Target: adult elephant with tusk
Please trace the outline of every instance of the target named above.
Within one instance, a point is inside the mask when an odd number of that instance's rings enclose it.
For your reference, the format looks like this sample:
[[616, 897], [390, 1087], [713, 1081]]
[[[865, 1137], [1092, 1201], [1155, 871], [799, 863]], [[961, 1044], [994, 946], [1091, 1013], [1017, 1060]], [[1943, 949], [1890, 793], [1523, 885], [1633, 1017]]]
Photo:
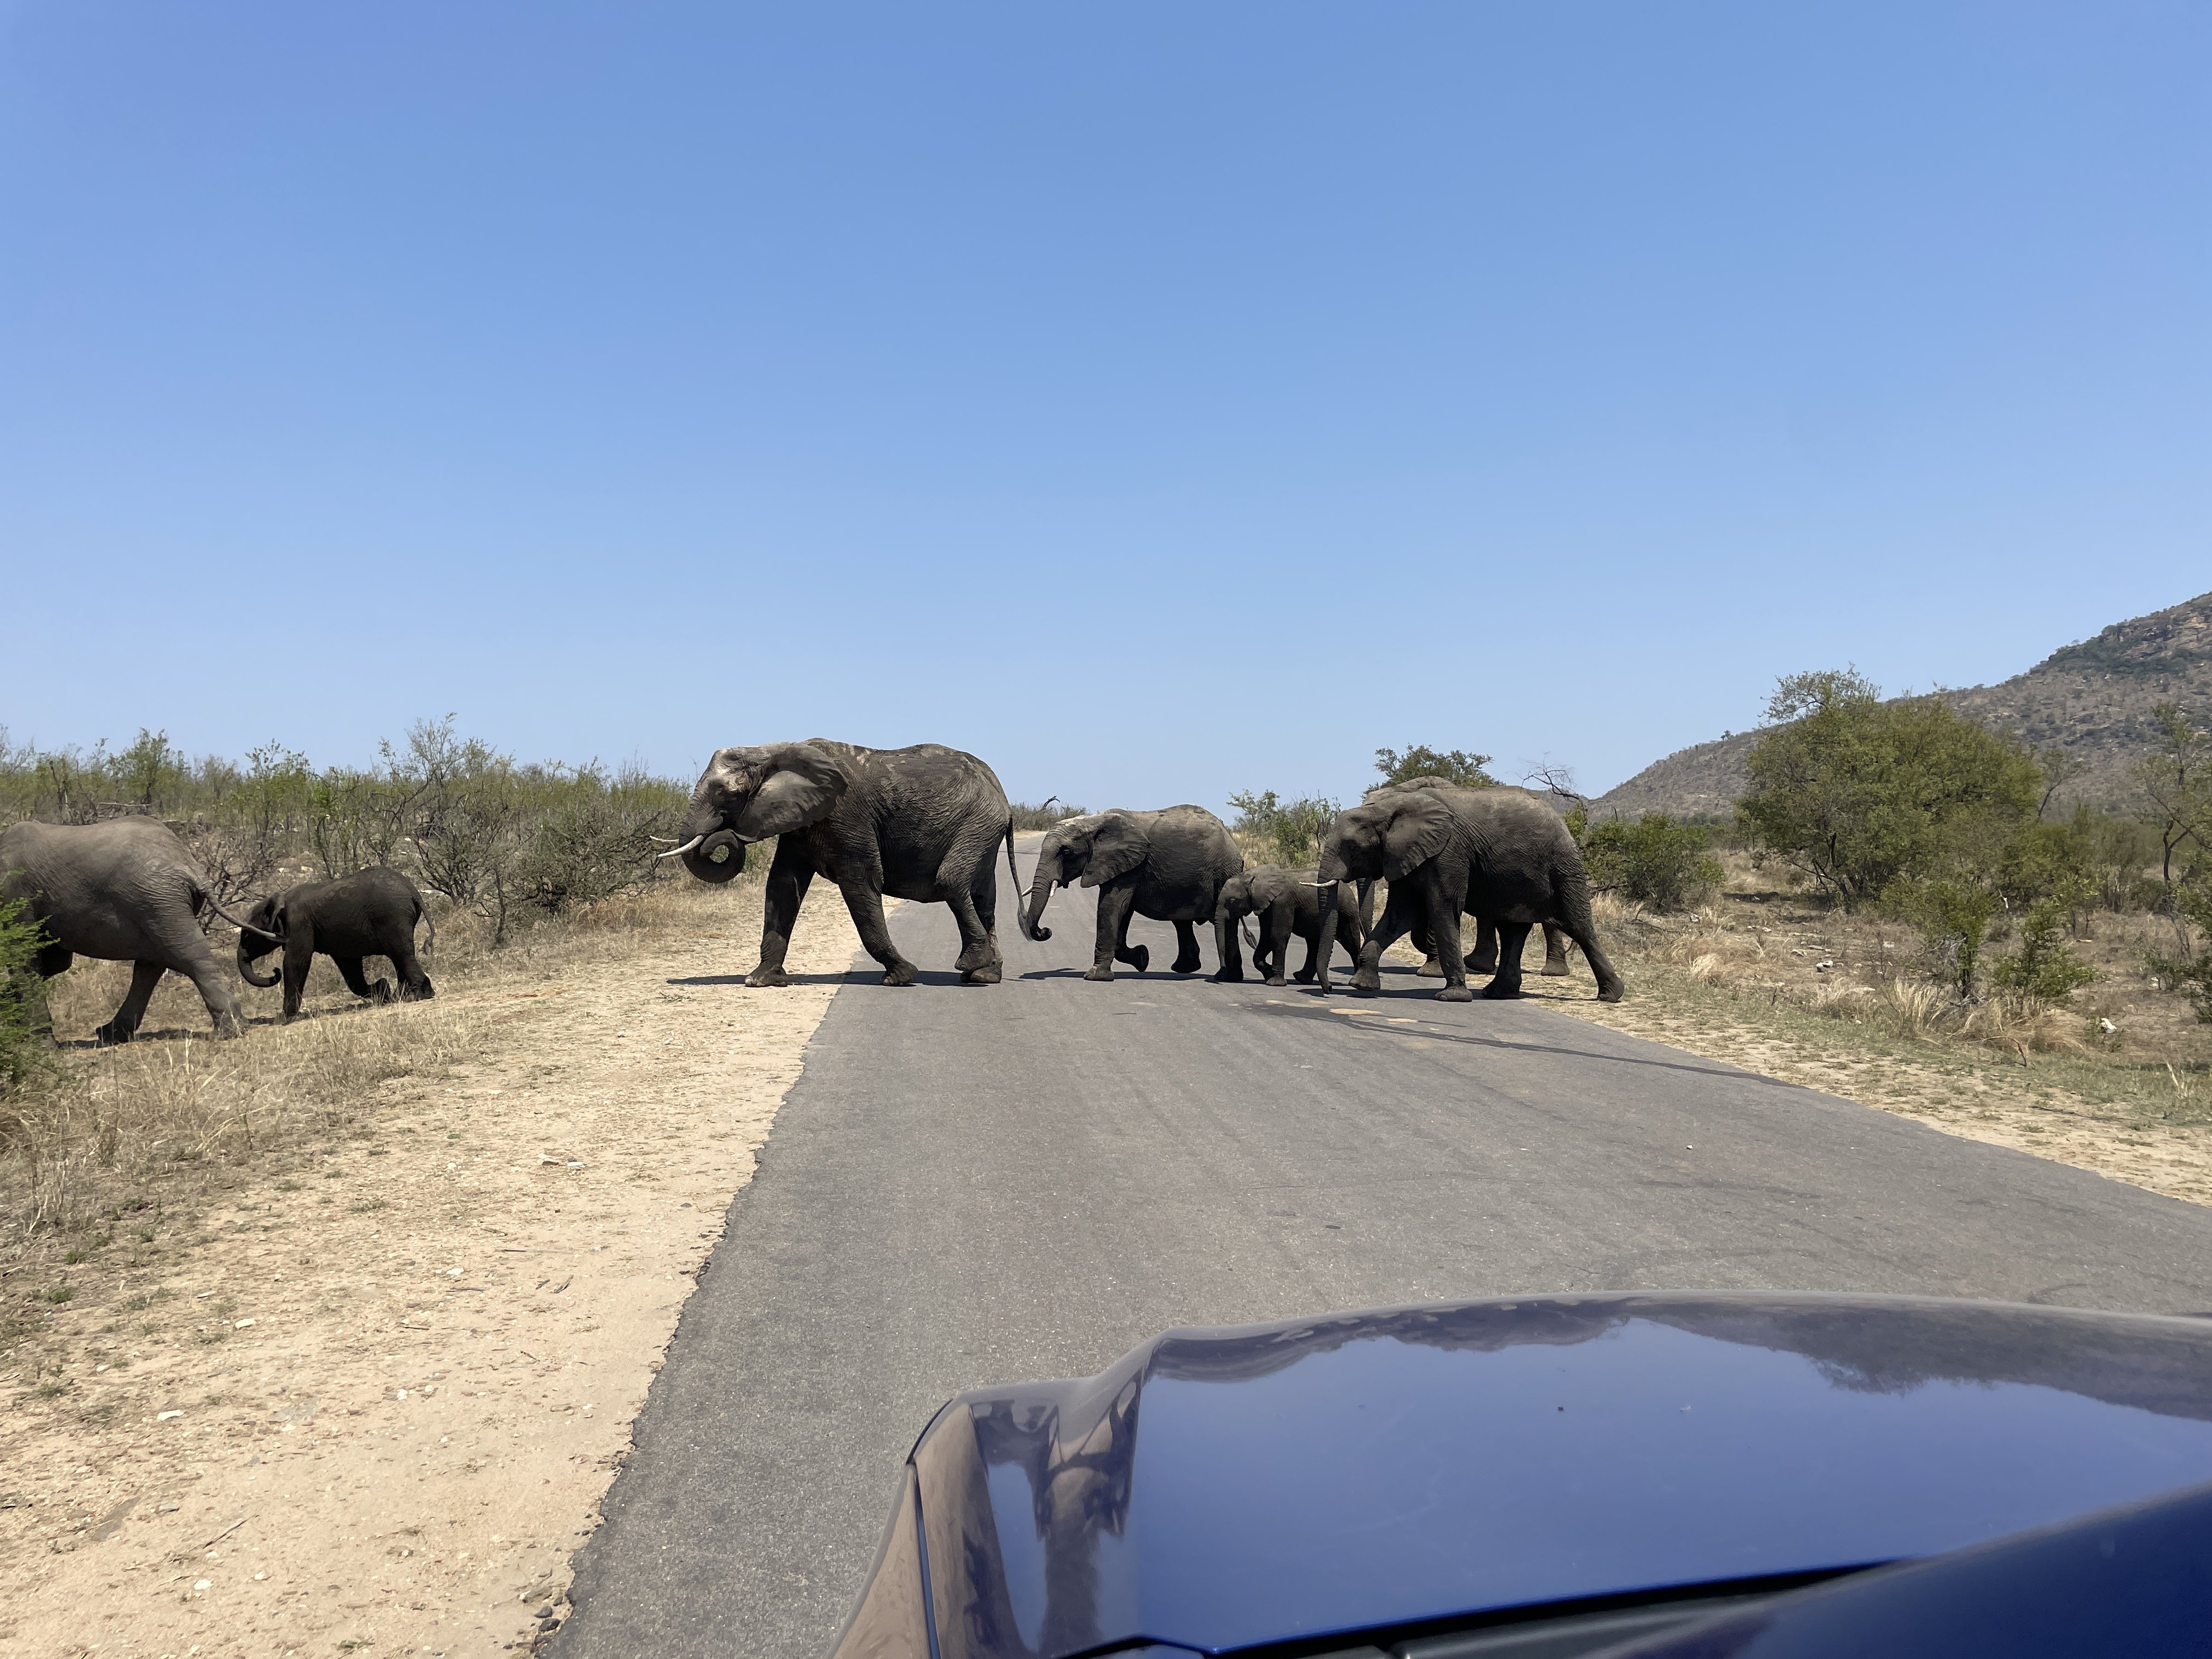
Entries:
[[1094, 981], [1110, 980], [1117, 959], [1144, 973], [1149, 966], [1149, 947], [1127, 945], [1127, 930], [1135, 914], [1175, 924], [1179, 945], [1173, 972], [1194, 973], [1202, 964], [1194, 923], [1214, 922], [1219, 963], [1215, 980], [1241, 981], [1243, 964], [1235, 919], [1217, 912], [1221, 887], [1243, 870], [1244, 861], [1225, 825], [1205, 808], [1184, 805], [1156, 811], [1115, 810], [1064, 820], [1045, 832], [1022, 921], [1026, 937], [1041, 942], [1052, 937], [1041, 921], [1053, 888], [1075, 883], [1099, 889], [1094, 963], [1085, 977]]
[[1498, 999], [1520, 995], [1522, 954], [1532, 926], [1555, 921], [1583, 950], [1597, 980], [1600, 1000], [1618, 1001], [1626, 988], [1597, 941], [1586, 877], [1576, 842], [1556, 811], [1522, 790], [1430, 786], [1381, 789], [1338, 816], [1323, 838], [1317, 878], [1324, 884], [1317, 988], [1328, 990], [1333, 916], [1343, 881], [1382, 877], [1390, 884], [1384, 912], [1360, 950], [1352, 986], [1368, 992], [1381, 988], [1377, 967], [1382, 951], [1419, 923], [1426, 923], [1446, 983], [1439, 1000], [1469, 1001], [1459, 924], [1462, 911], [1494, 921], [1500, 954], [1498, 971], [1483, 994]]
[[243, 1032], [237, 1001], [222, 976], [197, 918], [209, 909], [249, 932], [261, 931], [231, 916], [217, 905], [198, 866], [174, 833], [155, 819], [133, 816], [82, 826], [20, 822], [0, 833], [0, 899], [23, 901], [28, 920], [41, 925], [48, 941], [35, 956], [35, 970], [47, 979], [68, 970], [76, 957], [134, 963], [132, 981], [122, 1005], [94, 1036], [102, 1046], [131, 1040], [163, 973], [173, 971], [192, 980], [219, 1036], [235, 1036]]
[[996, 984], [1003, 973], [995, 937], [995, 854], [1003, 844], [1010, 873], [1013, 869], [1012, 814], [1006, 794], [991, 768], [972, 755], [933, 744], [879, 750], [823, 738], [805, 741], [717, 750], [697, 782], [682, 830], [684, 842], [661, 856], [678, 858], [700, 880], [725, 883], [744, 870], [749, 845], [774, 838], [776, 844], [767, 877], [761, 957], [746, 982], [756, 988], [788, 984], [784, 965], [792, 929], [813, 877], [820, 873], [838, 885], [866, 949], [884, 967], [886, 985], [910, 985], [918, 969], [896, 950], [884, 918], [884, 895], [950, 906], [963, 941], [955, 966], [968, 984]]

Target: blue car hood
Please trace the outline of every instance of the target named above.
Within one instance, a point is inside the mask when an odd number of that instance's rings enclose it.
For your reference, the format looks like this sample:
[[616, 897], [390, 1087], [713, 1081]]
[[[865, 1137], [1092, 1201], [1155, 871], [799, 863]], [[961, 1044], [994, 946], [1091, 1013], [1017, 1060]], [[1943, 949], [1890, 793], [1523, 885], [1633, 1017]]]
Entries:
[[2212, 1478], [2212, 1322], [1929, 1299], [1719, 1293], [1552, 1297], [1364, 1311], [1271, 1325], [1171, 1330], [1093, 1378], [976, 1390], [952, 1401], [924, 1431], [877, 1578], [928, 1615], [939, 1659], [1059, 1659], [1147, 1640], [1209, 1652], [1543, 1603], [1847, 1568], [1936, 1553]]

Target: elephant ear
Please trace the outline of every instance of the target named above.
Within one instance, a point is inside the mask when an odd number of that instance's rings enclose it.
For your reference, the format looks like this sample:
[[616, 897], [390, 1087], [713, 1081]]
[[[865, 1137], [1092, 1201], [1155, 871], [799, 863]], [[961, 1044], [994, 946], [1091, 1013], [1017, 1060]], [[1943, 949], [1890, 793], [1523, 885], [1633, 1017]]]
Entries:
[[1424, 791], [1409, 791], [1396, 801], [1385, 831], [1384, 876], [1394, 884], [1441, 852], [1448, 842], [1452, 822], [1449, 810], [1440, 798]]
[[769, 752], [770, 773], [731, 826], [738, 836], [748, 842], [762, 841], [800, 829], [827, 817], [848, 787], [848, 780], [829, 755], [808, 743], [781, 745]]
[[1136, 869], [1149, 854], [1149, 842], [1143, 828], [1130, 813], [1114, 811], [1103, 816], [1092, 839], [1091, 857], [1080, 881], [1083, 887], [1097, 887]]

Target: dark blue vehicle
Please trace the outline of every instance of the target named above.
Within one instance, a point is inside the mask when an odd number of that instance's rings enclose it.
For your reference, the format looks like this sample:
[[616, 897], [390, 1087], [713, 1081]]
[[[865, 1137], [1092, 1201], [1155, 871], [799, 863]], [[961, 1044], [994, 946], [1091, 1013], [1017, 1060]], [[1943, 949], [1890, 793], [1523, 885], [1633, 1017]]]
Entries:
[[1073, 1659], [1096, 1655], [1249, 1654], [1274, 1659], [1547, 1659], [1589, 1652], [1712, 1656], [2212, 1652], [2212, 1322], [1914, 1297], [1703, 1293], [1568, 1296], [1402, 1307], [1264, 1326], [1171, 1330], [1095, 1377], [974, 1391], [949, 1402], [918, 1440], [879, 1558], [836, 1659]]

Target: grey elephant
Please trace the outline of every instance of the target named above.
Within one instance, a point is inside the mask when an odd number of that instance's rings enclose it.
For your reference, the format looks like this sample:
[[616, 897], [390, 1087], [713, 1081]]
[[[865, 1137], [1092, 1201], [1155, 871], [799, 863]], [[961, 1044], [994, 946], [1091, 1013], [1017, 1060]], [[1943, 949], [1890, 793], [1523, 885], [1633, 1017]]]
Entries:
[[[1498, 957], [1496, 928], [1492, 919], [1478, 915], [1475, 947], [1464, 958], [1464, 967], [1471, 973], [1494, 973]], [[1565, 976], [1569, 972], [1567, 959], [1568, 938], [1557, 923], [1547, 921], [1542, 924], [1547, 957], [1540, 972], [1543, 976]], [[1410, 930], [1412, 944], [1425, 957], [1417, 973], [1422, 977], [1438, 978], [1444, 976], [1425, 919], [1417, 920]], [[1367, 792], [1366, 799], [1395, 789], [1447, 789], [1462, 787], [1439, 775], [1421, 775], [1395, 784], [1382, 785]], [[1360, 914], [1364, 926], [1372, 929], [1371, 881], [1360, 883]]]
[[1010, 872], [1014, 869], [1011, 808], [995, 773], [975, 756], [933, 744], [879, 750], [820, 738], [799, 742], [718, 750], [697, 781], [683, 826], [684, 843], [660, 856], [679, 858], [695, 878], [724, 883], [743, 871], [748, 845], [773, 838], [777, 842], [767, 877], [761, 958], [746, 981], [754, 988], [788, 984], [785, 964], [791, 932], [813, 877], [820, 873], [838, 885], [866, 950], [885, 968], [884, 985], [910, 985], [919, 970], [896, 950], [884, 921], [884, 896], [949, 905], [963, 943], [955, 966], [968, 984], [997, 984], [1004, 965], [995, 939], [995, 854], [1003, 843]]
[[[1271, 987], [1285, 985], [1288, 944], [1294, 936], [1306, 942], [1305, 963], [1294, 976], [1303, 983], [1313, 980], [1319, 948], [1321, 897], [1311, 871], [1294, 871], [1272, 864], [1249, 868], [1223, 884], [1217, 903], [1217, 923], [1224, 918], [1233, 926], [1246, 915], [1258, 918], [1259, 942], [1254, 952], [1254, 967]], [[1356, 957], [1364, 939], [1361, 912], [1354, 905], [1339, 905], [1335, 915], [1336, 939]]]
[[241, 931], [237, 945], [237, 969], [246, 983], [264, 990], [279, 983], [278, 969], [256, 970], [261, 959], [282, 948], [283, 1018], [289, 1021], [300, 1012], [302, 991], [316, 953], [331, 956], [353, 994], [382, 1003], [393, 1000], [393, 989], [387, 979], [366, 980], [362, 959], [372, 955], [387, 957], [401, 981], [398, 995], [405, 1000], [428, 1000], [435, 993], [417, 957], [414, 943], [416, 927], [427, 915], [420, 892], [406, 875], [387, 866], [374, 866], [336, 881], [301, 884], [263, 900], [246, 916], [252, 931]]
[[[1588, 882], [1575, 841], [1556, 812], [1525, 791], [1436, 787], [1381, 790], [1339, 815], [1324, 836], [1318, 872], [1324, 921], [1333, 921], [1342, 881], [1382, 877], [1390, 884], [1384, 913], [1361, 948], [1352, 986], [1365, 992], [1380, 989], [1376, 967], [1382, 951], [1419, 922], [1426, 921], [1447, 983], [1437, 997], [1444, 1001], [1471, 1000], [1459, 934], [1462, 911], [1495, 921], [1501, 958], [1485, 996], [1503, 999], [1520, 994], [1522, 955], [1531, 927], [1556, 921], [1583, 951], [1596, 978], [1600, 1000], [1618, 1001], [1626, 988], [1597, 941]], [[1333, 929], [1325, 926], [1317, 970], [1318, 988], [1327, 993]]]
[[198, 916], [210, 908], [240, 927], [250, 927], [218, 907], [198, 866], [173, 832], [155, 819], [131, 816], [82, 826], [20, 822], [0, 832], [0, 898], [23, 901], [27, 918], [42, 925], [50, 941], [36, 954], [35, 967], [44, 979], [66, 972], [76, 957], [134, 963], [132, 981], [122, 1005], [94, 1036], [102, 1045], [126, 1042], [135, 1035], [162, 974], [173, 971], [192, 981], [220, 1036], [242, 1034], [239, 1008], [202, 932]]
[[1242, 954], [1234, 922], [1216, 915], [1221, 887], [1243, 869], [1243, 860], [1224, 823], [1200, 806], [1183, 805], [1155, 811], [1114, 810], [1064, 820], [1045, 833], [1022, 920], [1026, 936], [1039, 942], [1052, 937], [1041, 921], [1053, 888], [1075, 884], [1099, 889], [1094, 963], [1085, 977], [1093, 981], [1111, 980], [1115, 960], [1144, 973], [1149, 966], [1149, 947], [1127, 945], [1127, 930], [1135, 914], [1175, 924], [1179, 945], [1172, 971], [1195, 973], [1202, 964], [1194, 923], [1213, 921], [1220, 966], [1214, 978], [1234, 981], [1243, 977]]

